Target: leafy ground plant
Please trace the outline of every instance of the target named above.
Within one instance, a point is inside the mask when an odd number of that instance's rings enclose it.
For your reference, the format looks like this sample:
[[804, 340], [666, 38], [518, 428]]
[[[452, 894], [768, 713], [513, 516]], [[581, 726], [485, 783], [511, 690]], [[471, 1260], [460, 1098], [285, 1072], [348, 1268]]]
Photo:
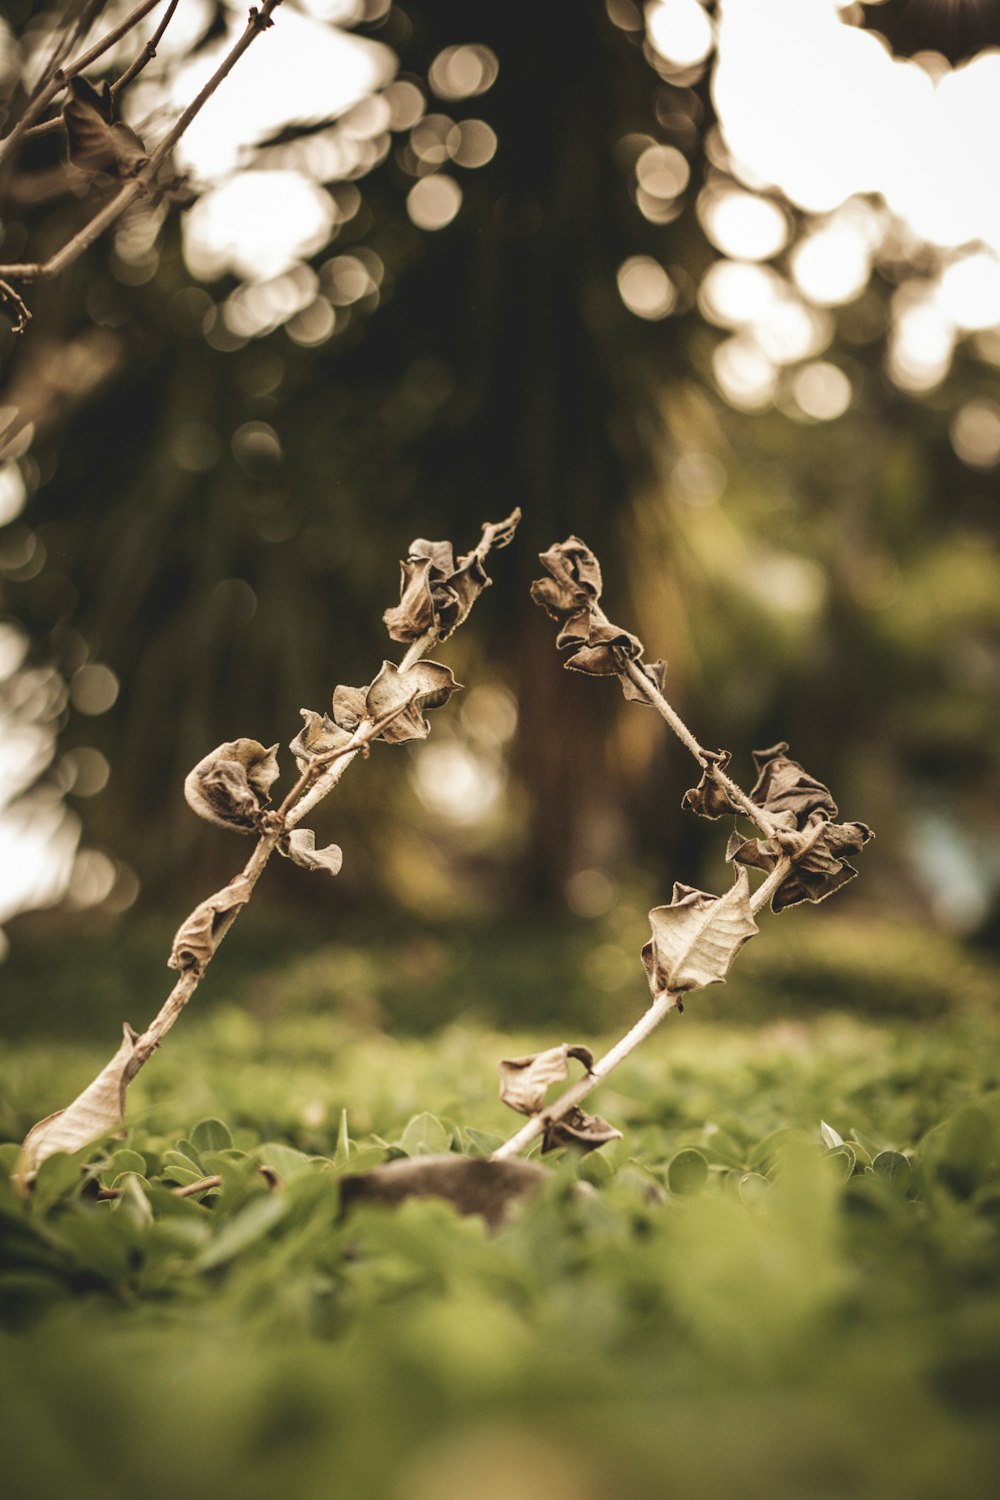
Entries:
[[372, 682], [364, 687], [337, 686], [329, 714], [302, 709], [303, 727], [289, 746], [300, 775], [277, 808], [270, 808], [270, 789], [278, 776], [277, 745], [268, 747], [244, 737], [220, 745], [197, 764], [184, 782], [187, 804], [205, 820], [258, 839], [248, 862], [228, 884], [199, 903], [178, 928], [167, 964], [179, 972], [178, 980], [155, 1018], [141, 1035], [126, 1022], [119, 1049], [88, 1086], [68, 1106], [37, 1123], [24, 1138], [19, 1166], [20, 1179], [29, 1185], [43, 1162], [56, 1153], [75, 1153], [119, 1127], [125, 1115], [126, 1090], [186, 1008], [222, 940], [248, 901], [275, 851], [307, 869], [338, 873], [343, 855], [335, 844], [317, 850], [314, 832], [300, 826], [306, 815], [334, 789], [350, 764], [376, 740], [396, 745], [428, 736], [430, 725], [424, 714], [445, 704], [459, 686], [449, 668], [424, 657], [459, 627], [490, 580], [483, 564], [491, 551], [509, 544], [521, 516], [517, 509], [501, 522], [484, 524], [478, 546], [456, 560], [451, 542], [416, 539], [401, 567], [401, 602], [384, 613], [390, 639], [407, 646], [399, 664], [386, 660]]

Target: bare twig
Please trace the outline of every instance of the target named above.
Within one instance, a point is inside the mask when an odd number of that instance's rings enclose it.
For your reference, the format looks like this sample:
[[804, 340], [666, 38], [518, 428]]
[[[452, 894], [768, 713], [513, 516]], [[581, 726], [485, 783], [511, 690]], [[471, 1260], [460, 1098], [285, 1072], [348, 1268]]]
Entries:
[[[127, 69], [110, 86], [111, 97], [115, 100], [156, 56], [159, 44], [176, 10], [179, 0], [170, 0], [167, 9], [156, 30]], [[64, 127], [61, 115], [53, 118], [31, 127], [22, 133], [22, 141], [34, 140], [57, 132]], [[66, 81], [80, 72], [85, 63], [80, 62], [63, 71]]]
[[260, 8], [252, 7], [245, 30], [196, 97], [184, 111], [138, 172], [75, 235], [46, 261], [0, 265], [0, 279], [30, 282], [52, 279], [77, 260], [134, 201], [148, 190], [169, 153], [203, 107], [258, 35], [272, 25], [271, 15], [282, 0], [265, 0]]
[[31, 128], [65, 86], [69, 79], [86, 69], [140, 22], [161, 0], [141, 0], [141, 3], [89, 50], [64, 68], [57, 68], [53, 75], [5, 137], [0, 140], [0, 164], [26, 136]]

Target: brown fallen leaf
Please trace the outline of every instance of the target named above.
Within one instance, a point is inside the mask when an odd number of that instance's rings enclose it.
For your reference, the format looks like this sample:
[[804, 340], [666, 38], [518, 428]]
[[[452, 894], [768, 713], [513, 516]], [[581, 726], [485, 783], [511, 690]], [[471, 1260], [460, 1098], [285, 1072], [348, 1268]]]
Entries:
[[578, 1106], [573, 1106], [560, 1117], [547, 1122], [542, 1139], [542, 1152], [546, 1153], [561, 1145], [572, 1146], [585, 1153], [613, 1140], [622, 1138], [622, 1132], [600, 1117], [587, 1114]]
[[343, 858], [342, 850], [334, 843], [319, 849], [316, 848], [314, 831], [310, 829], [296, 828], [281, 838], [278, 845], [279, 851], [298, 865], [311, 870], [324, 870], [333, 875], [338, 874], [342, 866]]
[[451, 1203], [462, 1215], [480, 1215], [491, 1228], [498, 1228], [507, 1220], [514, 1205], [538, 1191], [550, 1174], [536, 1164], [515, 1160], [496, 1162], [449, 1153], [439, 1155], [396, 1160], [364, 1173], [348, 1175], [340, 1179], [341, 1216], [357, 1207], [372, 1204], [394, 1207], [410, 1198], [438, 1198]]
[[818, 903], [855, 878], [858, 872], [846, 859], [855, 856], [874, 835], [868, 826], [859, 822], [837, 824], [823, 821], [823, 829], [814, 837], [815, 823], [801, 830], [780, 830], [770, 839], [746, 839], [734, 832], [730, 839], [726, 854], [727, 859], [771, 872], [781, 857], [786, 856], [795, 860], [794, 867], [772, 897], [771, 908], [775, 913], [804, 901]]

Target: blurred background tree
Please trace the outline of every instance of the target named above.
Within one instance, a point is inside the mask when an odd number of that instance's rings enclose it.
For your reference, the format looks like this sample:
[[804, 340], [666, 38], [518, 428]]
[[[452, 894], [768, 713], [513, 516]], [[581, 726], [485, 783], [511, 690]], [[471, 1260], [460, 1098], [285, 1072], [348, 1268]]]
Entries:
[[[526, 903], [598, 918], [634, 878], [707, 880], [704, 827], [676, 812], [690, 772], [653, 723], [608, 688], [559, 672], [549, 626], [526, 602], [537, 550], [576, 530], [603, 556], [612, 611], [668, 659], [673, 697], [707, 742], [737, 753], [781, 739], [880, 835], [866, 862], [864, 900], [985, 936], [996, 902], [1000, 575], [995, 552], [1000, 434], [1000, 198], [989, 158], [1000, 102], [1000, 54], [979, 7], [837, 6], [831, 0], [555, 2], [524, 16], [508, 6], [362, 0], [288, 0], [174, 153], [180, 186], [143, 202], [57, 280], [24, 290], [34, 316], [26, 334], [0, 338], [6, 447], [0, 494], [8, 862], [18, 873], [6, 910], [58, 901], [114, 915], [139, 898], [151, 909], [230, 870], [232, 843], [184, 814], [182, 777], [212, 745], [240, 734], [288, 742], [303, 704], [322, 710], [334, 683], [368, 680], [386, 648], [380, 612], [395, 599], [395, 559], [416, 532], [470, 545], [482, 520], [525, 507], [519, 545], [496, 566], [498, 584], [453, 652], [466, 703], [407, 759], [381, 757], [345, 783], [331, 830], [349, 851], [339, 899], [388, 901], [423, 915], [487, 912]], [[5, 169], [4, 262], [48, 253], [84, 222], [102, 189], [67, 164], [61, 128], [29, 142]], [[246, 14], [210, 0], [180, 0], [154, 58], [121, 97], [122, 118], [155, 143]], [[1, 56], [12, 121], [66, 8], [10, 6]], [[87, 74], [118, 78], [158, 20], [157, 9]], [[95, 36], [120, 12], [111, 4], [77, 8]]]

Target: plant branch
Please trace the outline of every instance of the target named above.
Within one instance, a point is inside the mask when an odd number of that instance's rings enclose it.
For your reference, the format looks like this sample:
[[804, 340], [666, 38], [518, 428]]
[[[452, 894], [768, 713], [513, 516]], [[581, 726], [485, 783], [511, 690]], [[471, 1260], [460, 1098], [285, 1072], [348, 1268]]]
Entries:
[[778, 826], [766, 809], [759, 807], [719, 766], [713, 756], [707, 753], [668, 701], [644, 672], [636, 659], [625, 658], [620, 675], [626, 675], [635, 687], [659, 714], [689, 751], [703, 770], [707, 772], [733, 802], [750, 818], [766, 837], [770, 837]]
[[[512, 1136], [491, 1154], [491, 1160], [498, 1161], [517, 1156], [550, 1127], [584, 1099], [648, 1037], [689, 992], [665, 990], [656, 995], [647, 1010], [622, 1038], [594, 1063], [586, 1074], [562, 1093], [555, 1101], [533, 1116]], [[751, 910], [756, 914], [770, 902], [771, 897], [792, 871], [795, 861], [786, 856], [780, 859], [775, 868], [754, 892], [750, 900]], [[819, 823], [814, 838], [818, 837], [823, 825]]]
[[0, 279], [34, 282], [54, 278], [79, 258], [130, 205], [134, 200], [148, 190], [167, 156], [200, 111], [258, 35], [272, 25], [271, 15], [282, 0], [265, 0], [260, 9], [252, 6], [246, 28], [209, 80], [179, 118], [134, 177], [59, 250], [44, 262], [28, 262], [0, 266]]
[[[7, 135], [0, 140], [0, 164], [4, 161], [21, 141], [28, 136], [29, 131], [70, 79], [87, 68], [139, 23], [161, 0], [141, 0], [141, 3], [89, 50], [64, 68], [57, 68], [52, 77], [29, 104], [24, 113]], [[47, 130], [52, 123], [58, 125], [59, 121], [47, 123], [42, 129]], [[157, 36], [162, 35], [162, 25]], [[175, 0], [170, 10], [175, 9]]]

